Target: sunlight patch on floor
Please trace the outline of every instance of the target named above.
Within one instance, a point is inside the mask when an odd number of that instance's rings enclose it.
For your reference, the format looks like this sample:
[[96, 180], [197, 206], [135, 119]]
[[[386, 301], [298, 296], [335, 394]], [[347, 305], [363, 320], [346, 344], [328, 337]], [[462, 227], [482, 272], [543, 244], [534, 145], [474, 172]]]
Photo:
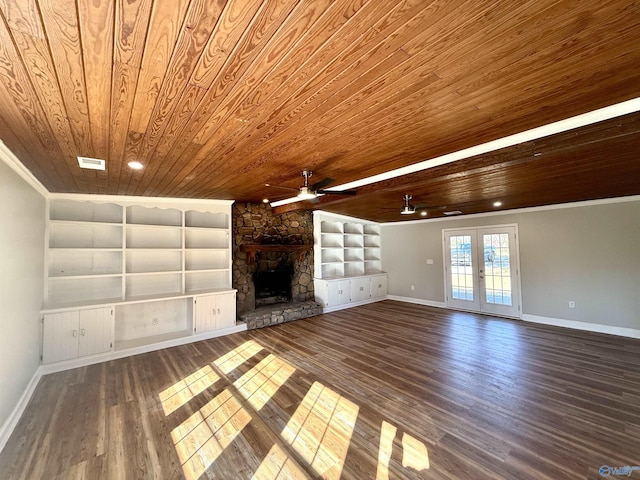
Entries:
[[429, 469], [429, 462], [428, 451], [425, 445], [420, 441], [405, 432], [402, 437], [403, 455], [402, 465], [406, 468], [411, 468], [419, 471]]
[[165, 415], [170, 414], [185, 404], [219, 380], [219, 376], [214, 372], [211, 366], [207, 365], [194, 373], [186, 377], [160, 393], [159, 395]]
[[244, 398], [250, 403], [252, 407], [259, 411], [265, 405], [296, 370], [296, 369], [271, 353], [237, 380], [233, 384]]
[[389, 464], [393, 449], [393, 443], [397, 432], [397, 428], [383, 420], [381, 428], [380, 441], [376, 479], [377, 480], [389, 480]]
[[304, 473], [285, 451], [278, 445], [274, 445], [259, 466], [253, 475], [252, 480], [298, 480], [308, 478], [308, 475]]
[[214, 361], [214, 363], [223, 373], [227, 374], [252, 357], [264, 348], [251, 339], [243, 344], [221, 357]]
[[[428, 450], [424, 443], [409, 434], [405, 432], [402, 436], [402, 467], [419, 471], [430, 469]], [[389, 463], [392, 456], [394, 443], [397, 433], [397, 428], [386, 421], [382, 421], [381, 428], [376, 480], [389, 480]]]
[[251, 415], [244, 409], [227, 388], [217, 396], [172, 431], [171, 435], [186, 478], [188, 480], [196, 480], [207, 470], [252, 419]]
[[340, 478], [347, 452], [360, 407], [319, 382], [315, 382], [309, 390], [299, 406], [283, 430], [281, 435], [312, 468], [319, 475], [328, 480], [336, 480]]

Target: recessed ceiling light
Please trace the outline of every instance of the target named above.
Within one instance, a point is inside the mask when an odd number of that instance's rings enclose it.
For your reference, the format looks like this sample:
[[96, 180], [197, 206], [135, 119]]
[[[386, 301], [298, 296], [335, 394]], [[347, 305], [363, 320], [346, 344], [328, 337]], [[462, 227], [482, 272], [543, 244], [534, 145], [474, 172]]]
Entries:
[[105, 160], [93, 158], [83, 157], [77, 156], [80, 168], [88, 169], [101, 170], [105, 170], [106, 163]]
[[427, 216], [427, 211], [422, 211], [421, 214], [421, 216]]
[[143, 168], [143, 164], [141, 162], [137, 161], [130, 161], [129, 163], [128, 161], [128, 166], [132, 169], [136, 170], [140, 170]]
[[455, 211], [446, 211], [442, 213], [445, 215], [449, 215], [447, 216], [453, 215], [457, 215], [462, 213], [462, 212], [458, 210], [453, 210]]
[[495, 201], [493, 204], [494, 207], [498, 207], [502, 206], [502, 202], [500, 201]]
[[261, 201], [266, 204], [267, 203], [269, 203], [269, 199], [266, 198]]

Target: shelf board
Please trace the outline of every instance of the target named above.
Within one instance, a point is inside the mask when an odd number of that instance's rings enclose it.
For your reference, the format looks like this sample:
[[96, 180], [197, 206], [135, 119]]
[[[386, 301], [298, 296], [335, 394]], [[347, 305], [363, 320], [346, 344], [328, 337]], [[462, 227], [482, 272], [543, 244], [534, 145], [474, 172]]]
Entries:
[[85, 279], [100, 278], [117, 277], [121, 277], [123, 273], [90, 273], [86, 274], [78, 274], [56, 275], [49, 275], [48, 278], [50, 280], [77, 279]]
[[167, 225], [151, 224], [129, 223], [125, 223], [126, 227], [138, 228], [163, 229], [176, 229], [181, 230], [183, 227], [180, 225]]
[[127, 340], [116, 340], [114, 349], [117, 351], [129, 349], [172, 340], [187, 337], [192, 335], [192, 331], [189, 329], [176, 331], [157, 335], [150, 336]]
[[156, 251], [154, 252], [162, 251], [182, 252], [182, 247], [129, 247], [125, 249], [124, 250], [128, 252], [143, 251]]
[[89, 226], [93, 227], [96, 226], [101, 227], [103, 226], [120, 227], [124, 226], [122, 222], [109, 222], [95, 221], [73, 220], [54, 220], [52, 219], [48, 222], [52, 225], [58, 225], [81, 226]]
[[125, 272], [125, 276], [135, 276], [156, 275], [177, 274], [181, 274], [183, 271], [181, 267], [180, 269], [174, 270], [149, 271], [133, 272]]
[[125, 249], [121, 248], [114, 248], [92, 247], [50, 247], [47, 249], [51, 252], [55, 252], [57, 251], [61, 252], [65, 251], [67, 252], [71, 251], [86, 252], [121, 252]]
[[185, 271], [184, 272], [188, 274], [188, 273], [217, 272], [227, 272], [231, 269], [227, 268], [213, 268], [209, 269], [185, 269]]
[[222, 288], [212, 289], [194, 289], [188, 290], [186, 295], [191, 296], [199, 296], [211, 294], [224, 293], [232, 293], [237, 291], [234, 289], [226, 288]]
[[108, 298], [96, 300], [91, 300], [67, 302], [52, 302], [43, 305], [42, 312], [44, 313], [55, 310], [71, 310], [83, 307], [93, 307], [98, 308], [108, 306], [112, 306], [115, 304], [123, 302], [121, 297], [111, 297], [113, 298]]
[[211, 227], [195, 226], [191, 226], [185, 225], [185, 229], [187, 230], [204, 231], [219, 231], [228, 232], [230, 228], [226, 227]]

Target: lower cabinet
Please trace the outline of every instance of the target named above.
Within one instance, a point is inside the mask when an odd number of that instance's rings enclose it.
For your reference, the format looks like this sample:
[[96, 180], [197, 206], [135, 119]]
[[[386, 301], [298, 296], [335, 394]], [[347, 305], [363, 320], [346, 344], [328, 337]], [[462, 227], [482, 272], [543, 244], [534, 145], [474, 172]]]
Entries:
[[336, 278], [328, 279], [314, 279], [315, 300], [323, 306], [325, 312], [335, 310], [346, 308], [362, 304], [385, 299], [387, 295], [387, 274], [375, 274], [353, 277]]
[[388, 282], [387, 275], [374, 275], [370, 279], [371, 298], [386, 298], [388, 291]]
[[43, 320], [43, 363], [51, 363], [110, 351], [113, 346], [113, 307], [100, 308], [45, 314]]
[[104, 358], [115, 358], [185, 343], [209, 337], [203, 333], [236, 328], [236, 296], [235, 289], [213, 293], [208, 293], [116, 303], [106, 307], [78, 307], [74, 310], [48, 311], [43, 312], [43, 339], [42, 364], [48, 364], [112, 352]]
[[194, 308], [195, 314], [194, 333], [203, 333], [209, 331], [218, 330], [235, 326], [235, 293], [224, 293], [226, 294], [205, 295], [194, 297]]
[[371, 297], [370, 286], [370, 279], [366, 277], [361, 277], [359, 278], [354, 278], [350, 280], [350, 296], [351, 302], [361, 302], [367, 300]]
[[337, 280], [335, 281], [327, 282], [321, 286], [326, 290], [326, 303], [333, 306], [347, 304], [350, 302], [350, 284], [349, 280]]

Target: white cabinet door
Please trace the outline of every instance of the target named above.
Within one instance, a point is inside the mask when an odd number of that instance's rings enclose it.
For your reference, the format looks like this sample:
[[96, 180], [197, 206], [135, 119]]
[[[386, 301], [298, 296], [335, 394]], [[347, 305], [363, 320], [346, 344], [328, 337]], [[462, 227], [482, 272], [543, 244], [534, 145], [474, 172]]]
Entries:
[[44, 315], [43, 350], [43, 363], [50, 363], [78, 357], [79, 311], [70, 311], [68, 312], [54, 313]]
[[234, 327], [236, 323], [236, 298], [235, 293], [229, 293], [225, 294], [216, 295], [216, 329], [220, 329]]
[[49, 363], [72, 359], [81, 356], [91, 355], [110, 351], [112, 347], [113, 317], [113, 307], [54, 313], [44, 315], [43, 350], [43, 363]]
[[350, 281], [350, 296], [351, 302], [357, 302], [369, 299], [370, 297], [370, 280], [367, 276], [363, 278], [352, 278]]
[[336, 280], [332, 281], [327, 281], [327, 296], [328, 300], [326, 306], [331, 307], [348, 303], [350, 300], [350, 284], [349, 280]]
[[206, 295], [204, 296], [199, 296], [195, 298], [195, 327], [194, 331], [197, 333], [201, 333], [214, 330], [216, 327], [216, 295]]
[[113, 330], [112, 326], [114, 309], [110, 307], [96, 309], [80, 310], [79, 314], [78, 356], [90, 355], [107, 352], [111, 350], [113, 340], [112, 335]]
[[379, 275], [371, 277], [371, 298], [382, 298], [387, 296], [387, 275]]

